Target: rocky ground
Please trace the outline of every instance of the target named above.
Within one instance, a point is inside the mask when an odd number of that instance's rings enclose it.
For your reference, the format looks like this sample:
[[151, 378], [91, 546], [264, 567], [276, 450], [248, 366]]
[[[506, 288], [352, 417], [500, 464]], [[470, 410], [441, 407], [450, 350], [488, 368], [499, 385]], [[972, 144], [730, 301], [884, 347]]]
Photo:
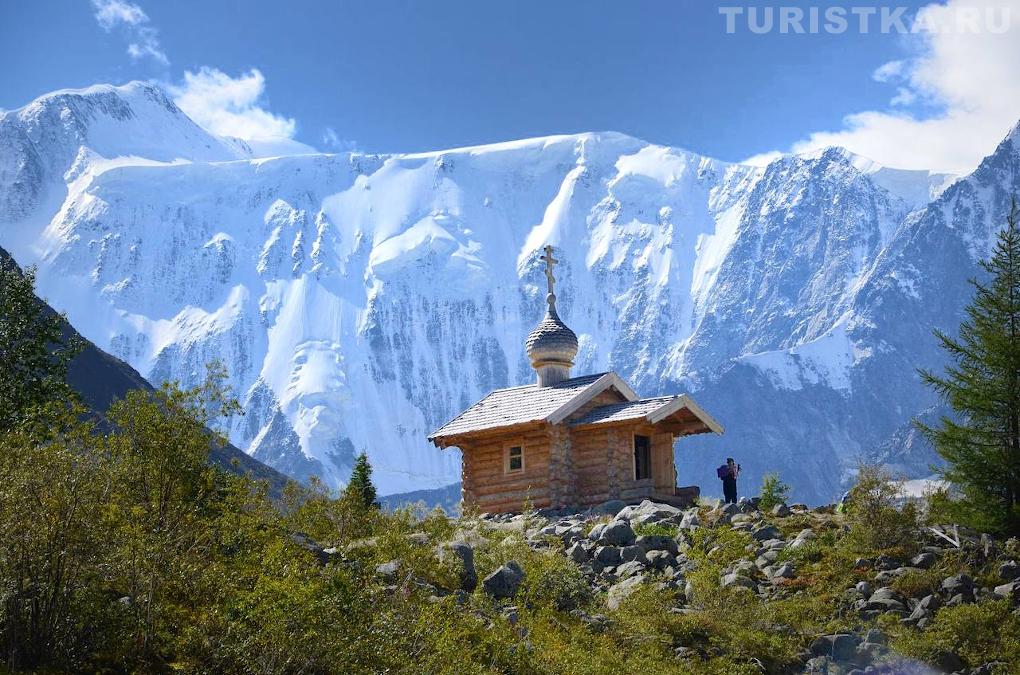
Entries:
[[[634, 506], [612, 501], [586, 511], [469, 515], [450, 523], [452, 533], [437, 542], [424, 531], [406, 534], [415, 548], [428, 549], [438, 563], [454, 571], [448, 584], [415, 572], [413, 563], [398, 556], [375, 565], [376, 576], [393, 593], [412, 585], [436, 602], [452, 601], [477, 614], [481, 621], [515, 623], [528, 600], [521, 597], [522, 585], [528, 584], [528, 558], [569, 560], [588, 593], [565, 593], [555, 604], [594, 634], [612, 629], [619, 610], [639, 591], [669, 600], [661, 606], [677, 620], [689, 619], [699, 625], [753, 606], [765, 615], [775, 607], [779, 617], [828, 610], [831, 615], [804, 621], [777, 619], [763, 628], [798, 648], [791, 659], [756, 657], [751, 646], [746, 661], [761, 671], [836, 673], [1020, 673], [1020, 663], [998, 659], [1016, 644], [996, 651], [947, 638], [942, 623], [966, 617], [950, 608], [991, 608], [1020, 617], [1020, 548], [1015, 540], [1004, 541], [956, 528], [918, 527], [915, 542], [900, 553], [850, 557], [841, 541], [849, 528], [833, 506], [814, 508], [781, 504], [763, 513], [756, 499], [728, 505], [709, 503], [685, 510], [649, 501]], [[723, 643], [707, 627], [670, 638], [679, 671], [712, 661]], [[374, 541], [321, 551], [323, 559], [356, 557], [358, 547], [379, 545]], [[836, 629], [814, 633], [821, 625]]]

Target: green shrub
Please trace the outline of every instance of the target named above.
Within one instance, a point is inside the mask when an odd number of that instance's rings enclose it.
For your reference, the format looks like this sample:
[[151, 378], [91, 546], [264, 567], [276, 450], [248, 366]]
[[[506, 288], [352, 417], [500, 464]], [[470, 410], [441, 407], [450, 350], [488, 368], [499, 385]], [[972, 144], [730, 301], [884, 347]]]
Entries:
[[769, 511], [776, 506], [780, 504], [785, 503], [789, 496], [791, 490], [790, 486], [781, 480], [777, 472], [764, 474], [759, 497], [759, 508], [763, 511]]
[[638, 536], [664, 536], [672, 538], [677, 534], [677, 527], [661, 523], [642, 523], [633, 528], [635, 532]]
[[896, 506], [899, 488], [890, 473], [882, 467], [862, 464], [859, 468], [856, 485], [851, 489], [845, 512], [849, 531], [846, 538], [846, 543], [850, 550], [858, 554], [869, 555], [888, 551], [901, 555], [908, 555], [916, 549], [919, 518], [916, 506], [911, 502], [900, 507]]
[[956, 654], [970, 667], [976, 667], [988, 662], [999, 661], [1014, 665], [1020, 663], [1020, 620], [1011, 610], [1008, 601], [1003, 600], [941, 608], [936, 614], [932, 623], [921, 632], [910, 631], [893, 640], [893, 646], [903, 654], [934, 664], [946, 653]]

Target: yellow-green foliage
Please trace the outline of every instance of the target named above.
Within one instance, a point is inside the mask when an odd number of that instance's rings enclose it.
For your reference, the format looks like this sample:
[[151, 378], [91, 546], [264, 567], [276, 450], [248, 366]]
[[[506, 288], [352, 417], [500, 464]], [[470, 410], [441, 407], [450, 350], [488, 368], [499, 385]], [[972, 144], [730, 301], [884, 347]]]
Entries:
[[635, 534], [639, 536], [664, 536], [672, 538], [677, 534], [677, 527], [668, 525], [664, 523], [641, 523], [634, 527]]
[[1012, 612], [1008, 602], [1003, 600], [941, 608], [936, 614], [931, 625], [923, 631], [906, 630], [894, 640], [893, 646], [902, 653], [927, 662], [937, 662], [943, 653], [955, 653], [970, 667], [975, 667], [991, 661], [1002, 661], [1008, 665], [999, 672], [1015, 673], [1020, 660], [1020, 619]]
[[915, 504], [909, 503], [897, 508], [895, 501], [899, 489], [889, 472], [880, 466], [860, 465], [858, 472], [857, 483], [851, 490], [846, 515], [849, 528], [846, 544], [851, 550], [862, 555], [871, 555], [884, 552], [906, 557], [916, 551], [919, 516]]
[[[291, 673], [360, 672], [499, 673], [749, 673], [786, 672], [799, 668], [798, 656], [815, 635], [861, 627], [842, 592], [866, 574], [853, 568], [854, 552], [887, 543], [885, 529], [865, 546], [860, 534], [872, 526], [868, 509], [852, 512], [846, 537], [841, 516], [801, 515], [775, 520], [788, 537], [809, 526], [818, 535], [810, 545], [781, 554], [796, 565], [796, 579], [780, 582], [783, 597], [765, 600], [745, 590], [719, 588], [719, 574], [739, 559], [752, 558], [758, 546], [747, 533], [722, 525], [683, 533], [685, 554], [697, 568], [687, 574], [692, 596], [647, 584], [598, 621], [588, 618], [605, 610], [605, 593], [595, 593], [580, 568], [565, 558], [558, 538], [547, 548], [532, 548], [523, 538], [538, 517], [531, 512], [520, 530], [485, 525], [470, 513], [455, 522], [440, 512], [367, 509], [362, 501], [334, 497], [320, 484], [288, 490], [281, 505], [270, 501], [266, 487], [208, 466], [210, 412], [231, 410], [214, 380], [192, 391], [169, 386], [153, 395], [132, 395], [112, 409], [115, 431], [103, 435], [73, 412], [54, 406], [41, 437], [38, 425], [0, 435], [0, 653], [6, 668], [52, 672], [156, 672]], [[951, 649], [974, 665], [993, 658], [1017, 660], [1018, 620], [1003, 601], [941, 610], [930, 628], [920, 633], [887, 619], [898, 646], [929, 662]], [[479, 579], [512, 559], [526, 572], [516, 598], [495, 602], [482, 591], [454, 593], [461, 582], [456, 558], [437, 555], [437, 546], [458, 537], [473, 544]], [[985, 585], [992, 581], [993, 564], [945, 556], [933, 570], [900, 577], [894, 585], [912, 594], [931, 589], [942, 577], [966, 568]], [[375, 567], [396, 558], [402, 563], [395, 578], [381, 579]], [[328, 565], [309, 539], [337, 550]], [[638, 534], [677, 534], [672, 527], [642, 526]]]

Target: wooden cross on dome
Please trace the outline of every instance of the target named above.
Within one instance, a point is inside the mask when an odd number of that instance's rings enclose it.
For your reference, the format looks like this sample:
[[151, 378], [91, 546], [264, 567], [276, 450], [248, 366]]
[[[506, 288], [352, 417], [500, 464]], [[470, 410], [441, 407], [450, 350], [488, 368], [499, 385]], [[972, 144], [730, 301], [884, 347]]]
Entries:
[[545, 274], [547, 279], [548, 291], [548, 300], [551, 305], [555, 302], [554, 285], [555, 279], [553, 273], [553, 268], [559, 261], [553, 257], [553, 247], [549, 245], [544, 246], [545, 254], [539, 258], [546, 263]]

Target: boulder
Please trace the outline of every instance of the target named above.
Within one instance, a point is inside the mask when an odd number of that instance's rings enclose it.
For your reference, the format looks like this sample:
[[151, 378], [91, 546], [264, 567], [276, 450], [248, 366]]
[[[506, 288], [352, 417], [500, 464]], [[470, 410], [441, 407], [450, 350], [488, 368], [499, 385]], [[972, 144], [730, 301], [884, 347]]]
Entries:
[[860, 595], [866, 598], [870, 598], [870, 597], [874, 591], [872, 586], [869, 582], [865, 581], [861, 581], [856, 584], [854, 588]]
[[585, 549], [580, 542], [576, 542], [566, 550], [566, 554], [569, 559], [578, 564], [580, 564], [588, 560], [590, 556], [589, 551]]
[[644, 500], [640, 504], [625, 507], [617, 513], [616, 519], [621, 520], [638, 520], [641, 522], [656, 522], [674, 517], [680, 518], [682, 514], [681, 510], [668, 504], [658, 503], [648, 500]]
[[375, 569], [377, 575], [388, 581], [394, 581], [399, 573], [402, 566], [402, 561], [399, 559], [395, 559], [379, 565]]
[[603, 567], [610, 567], [619, 565], [622, 562], [621, 549], [614, 546], [599, 546], [594, 553], [593, 560]]
[[916, 568], [928, 569], [934, 565], [937, 561], [937, 556], [930, 552], [923, 552], [911, 558], [910, 565]]
[[636, 541], [636, 536], [630, 524], [627, 520], [615, 520], [604, 527], [598, 540], [602, 543], [615, 546], [627, 546], [632, 544]]
[[486, 577], [482, 583], [483, 589], [487, 594], [496, 599], [510, 598], [514, 596], [524, 578], [524, 572], [516, 561], [511, 560]]
[[860, 640], [857, 636], [849, 633], [840, 633], [836, 634], [818, 636], [810, 645], [810, 650], [813, 655], [828, 657], [835, 661], [848, 661], [855, 658]]
[[662, 535], [643, 535], [637, 537], [635, 541], [636, 545], [646, 552], [653, 551], [667, 551], [675, 556], [679, 554], [679, 546], [675, 539]]
[[790, 562], [786, 562], [776, 568], [772, 571], [771, 578], [776, 579], [784, 578], [785, 579], [794, 578], [796, 574], [794, 565]]
[[733, 572], [722, 576], [720, 582], [720, 586], [724, 588], [729, 587], [742, 587], [754, 590], [756, 586], [755, 582], [750, 578], [744, 575]]
[[638, 574], [625, 579], [610, 587], [608, 591], [607, 602], [607, 607], [611, 610], [616, 610], [624, 599], [631, 595], [640, 588], [644, 581], [644, 575]]
[[771, 512], [773, 516], [783, 518], [787, 517], [791, 514], [791, 510], [785, 503], [781, 503], [776, 505], [772, 508]]
[[626, 562], [618, 566], [615, 571], [615, 575], [620, 579], [625, 579], [642, 573], [646, 566], [640, 562], [634, 560], [632, 561]]
[[618, 500], [609, 500], [589, 509], [589, 513], [596, 515], [608, 515], [615, 514], [626, 506], [625, 502]]
[[646, 553], [641, 547], [636, 545], [625, 546], [620, 548], [620, 559], [625, 562], [636, 561], [643, 563], [646, 561]]
[[994, 594], [1000, 597], [1009, 599], [1015, 603], [1020, 602], [1020, 580], [1014, 581], [994, 587]]
[[680, 528], [685, 529], [693, 529], [701, 526], [700, 518], [696, 509], [692, 509], [684, 513], [683, 517], [680, 523]]
[[1006, 581], [1012, 581], [1020, 579], [1020, 564], [1013, 560], [1009, 560], [1001, 564], [998, 569], [998, 575], [1001, 580]]
[[603, 531], [608, 523], [599, 523], [594, 526], [589, 532], [588, 539], [592, 541], [598, 541], [601, 537]]
[[973, 580], [969, 575], [961, 573], [944, 579], [941, 585], [942, 591], [946, 594], [952, 596], [959, 594], [966, 596], [973, 596], [974, 583]]
[[440, 562], [450, 561], [454, 563], [459, 579], [461, 589], [471, 593], [477, 586], [478, 577], [474, 564], [474, 548], [465, 541], [450, 541], [437, 547], [437, 557]]
[[673, 565], [676, 561], [674, 556], [668, 551], [664, 550], [653, 550], [646, 554], [647, 564], [651, 567], [658, 570], [662, 570]]
[[781, 539], [782, 535], [781, 531], [773, 525], [763, 525], [752, 530], [752, 537], [759, 542], [775, 539]]

